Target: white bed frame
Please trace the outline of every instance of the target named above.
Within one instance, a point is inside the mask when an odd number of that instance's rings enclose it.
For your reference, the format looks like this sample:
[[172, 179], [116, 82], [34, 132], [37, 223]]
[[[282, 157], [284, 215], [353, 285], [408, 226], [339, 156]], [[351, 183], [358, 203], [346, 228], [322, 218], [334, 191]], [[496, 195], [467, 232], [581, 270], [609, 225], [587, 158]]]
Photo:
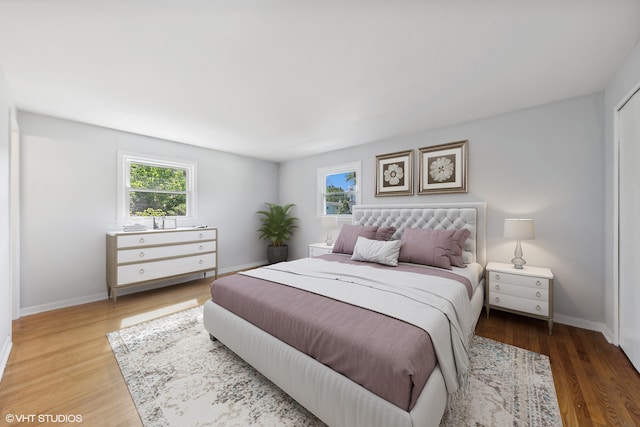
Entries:
[[[204, 307], [204, 324], [209, 333], [255, 368], [325, 423], [333, 427], [384, 427], [388, 426], [409, 427], [438, 426], [446, 408], [448, 397], [443, 376], [438, 366], [433, 371], [412, 410], [407, 412], [370, 392], [349, 379], [281, 341], [209, 300]], [[481, 202], [466, 203], [405, 205], [368, 205], [354, 206], [352, 223], [372, 225], [394, 225], [398, 230], [393, 238], [397, 238], [405, 227], [445, 229], [469, 228], [472, 232], [465, 245], [465, 254], [482, 265], [486, 265], [486, 204]], [[484, 280], [474, 292], [471, 304], [474, 312], [474, 329], [484, 302]]]

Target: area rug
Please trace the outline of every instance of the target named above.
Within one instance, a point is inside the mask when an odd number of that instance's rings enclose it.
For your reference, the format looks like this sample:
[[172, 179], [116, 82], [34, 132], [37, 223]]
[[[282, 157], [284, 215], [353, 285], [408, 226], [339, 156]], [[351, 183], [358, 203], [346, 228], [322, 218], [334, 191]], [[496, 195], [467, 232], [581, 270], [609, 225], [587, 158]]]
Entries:
[[[109, 333], [107, 336], [144, 426], [176, 426], [324, 426], [323, 423], [220, 343], [211, 341], [202, 321], [202, 307], [198, 307]], [[549, 361], [546, 356], [476, 336], [471, 341], [471, 368], [467, 393], [453, 401], [441, 424], [446, 427], [473, 426], [562, 426]]]

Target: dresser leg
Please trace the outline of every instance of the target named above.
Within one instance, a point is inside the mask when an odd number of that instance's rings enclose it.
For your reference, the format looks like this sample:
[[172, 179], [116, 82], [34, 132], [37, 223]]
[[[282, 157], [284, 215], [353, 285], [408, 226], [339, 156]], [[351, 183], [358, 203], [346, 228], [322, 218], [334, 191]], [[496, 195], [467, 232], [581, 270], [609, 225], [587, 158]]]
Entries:
[[549, 325], [549, 335], [552, 335], [553, 321], [552, 319], [549, 319], [548, 323]]
[[490, 308], [487, 304], [487, 306], [485, 306], [486, 312], [486, 316], [488, 320], [489, 318]]

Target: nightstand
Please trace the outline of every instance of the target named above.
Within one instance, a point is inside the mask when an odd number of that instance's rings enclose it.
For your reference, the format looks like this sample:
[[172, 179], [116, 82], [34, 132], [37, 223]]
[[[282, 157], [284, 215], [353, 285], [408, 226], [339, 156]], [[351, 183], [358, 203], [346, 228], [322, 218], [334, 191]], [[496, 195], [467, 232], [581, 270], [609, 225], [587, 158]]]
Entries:
[[553, 321], [553, 274], [549, 268], [542, 267], [526, 266], [522, 269], [515, 269], [512, 264], [489, 262], [486, 267], [486, 281], [487, 287], [485, 307], [487, 312], [487, 319], [491, 308], [523, 315], [548, 321], [550, 335], [552, 333]]
[[310, 257], [314, 257], [331, 253], [333, 248], [333, 243], [332, 245], [328, 245], [324, 242], [320, 242], [322, 243], [313, 243], [308, 245], [308, 256]]

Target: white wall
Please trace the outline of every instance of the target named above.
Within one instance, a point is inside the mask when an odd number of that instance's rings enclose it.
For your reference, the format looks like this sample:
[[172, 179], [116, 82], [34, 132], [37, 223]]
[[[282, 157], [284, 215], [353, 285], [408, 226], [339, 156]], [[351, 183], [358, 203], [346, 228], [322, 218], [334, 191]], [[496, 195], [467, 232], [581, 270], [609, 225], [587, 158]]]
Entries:
[[15, 111], [4, 72], [0, 65], [0, 377], [1, 379], [11, 348], [12, 324], [12, 305], [13, 297], [10, 264], [11, 266], [10, 239], [11, 232], [10, 215], [10, 167], [10, 117]]
[[198, 222], [219, 228], [219, 265], [222, 272], [264, 262], [266, 255], [266, 243], [258, 239], [259, 220], [254, 211], [263, 208], [263, 201], [278, 201], [278, 164], [75, 122], [19, 111], [19, 121], [22, 138], [21, 167], [22, 188], [21, 297], [22, 315], [98, 299], [106, 298], [105, 263], [105, 231], [116, 229], [117, 174], [117, 151], [121, 150], [198, 162]]
[[[530, 217], [535, 220], [536, 240], [523, 242], [524, 257], [530, 265], [549, 266], [555, 274], [555, 320], [592, 329], [604, 328], [604, 272], [602, 266], [604, 255], [604, 164], [603, 159], [604, 109], [603, 93], [591, 95], [449, 127], [371, 143], [352, 148], [285, 162], [280, 167], [280, 191], [282, 203], [296, 203], [301, 226], [291, 243], [294, 257], [306, 256], [306, 244], [325, 240], [316, 215], [316, 168], [358, 160], [364, 162], [361, 182], [364, 204], [444, 202], [460, 200], [488, 202], [488, 260], [508, 262], [513, 256], [515, 242], [503, 238], [503, 220], [513, 216]], [[418, 148], [465, 139], [469, 140], [469, 157], [468, 194], [375, 198], [375, 156], [402, 150]]]
[[614, 257], [614, 236], [617, 232], [614, 207], [617, 201], [616, 195], [617, 189], [615, 180], [617, 172], [615, 165], [614, 151], [618, 145], [614, 143], [615, 133], [615, 122], [614, 118], [617, 110], [630, 94], [631, 91], [640, 87], [640, 45], [638, 43], [623, 65], [618, 71], [608, 86], [605, 93], [605, 164], [605, 221], [604, 226], [606, 235], [605, 256], [605, 307], [606, 311], [605, 322], [608, 328], [613, 331], [616, 327], [617, 318], [617, 283], [614, 274], [614, 265], [617, 261]]

